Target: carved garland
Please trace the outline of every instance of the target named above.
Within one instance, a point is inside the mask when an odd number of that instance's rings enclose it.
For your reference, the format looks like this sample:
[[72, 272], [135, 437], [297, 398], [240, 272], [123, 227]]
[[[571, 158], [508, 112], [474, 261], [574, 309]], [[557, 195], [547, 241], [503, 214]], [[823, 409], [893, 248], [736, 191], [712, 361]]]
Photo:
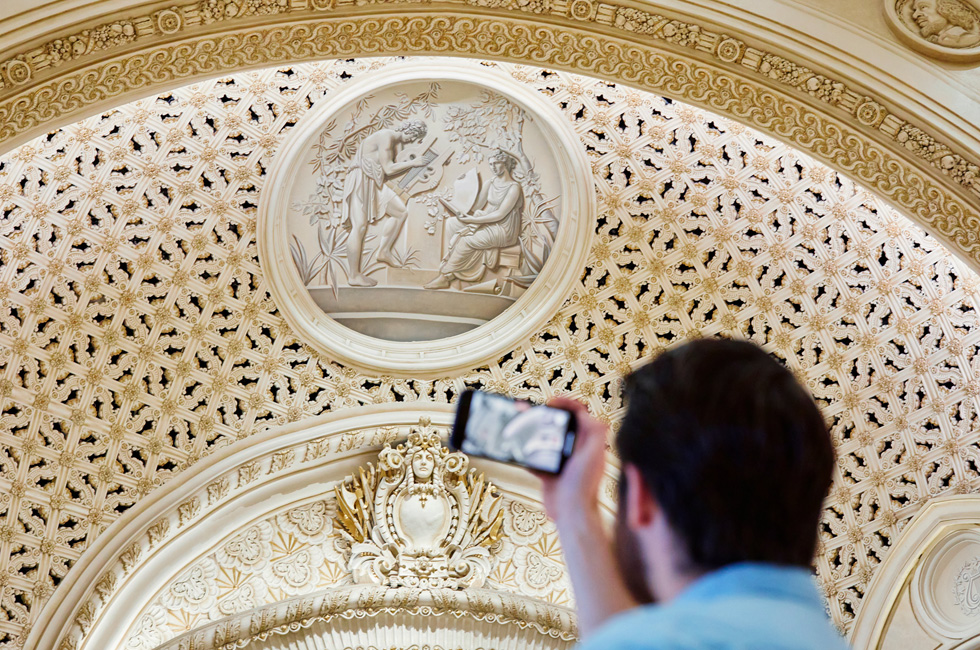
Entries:
[[[794, 143], [883, 193], [973, 260], [980, 259], [976, 231], [980, 223], [975, 210], [980, 191], [980, 165], [896, 114], [887, 104], [826, 74], [702, 26], [626, 6], [589, 0], [516, 2], [512, 0], [455, 0], [449, 4], [471, 5], [482, 11], [503, 9], [536, 15], [549, 14], [565, 23], [560, 27], [488, 17], [449, 15], [345, 18], [355, 2], [328, 0], [202, 0], [197, 3], [175, 6], [142, 18], [112, 23], [49, 43], [0, 64], [0, 141], [19, 141], [67, 115], [191, 77], [256, 66], [329, 57], [345, 57], [377, 53], [460, 54], [528, 62], [594, 74], [694, 102], [736, 117]], [[134, 40], [164, 37], [193, 36], [202, 25], [261, 15], [265, 22], [288, 23], [273, 28], [227, 25], [232, 34], [200, 37], [104, 62], [58, 77], [55, 72], [66, 59], [113, 55], [113, 49]], [[750, 76], [781, 86], [789, 95], [776, 95], [745, 79]], [[933, 169], [925, 175], [911, 169], [902, 157], [910, 154]], [[628, 39], [632, 45], [587, 31], [592, 24]], [[813, 98], [828, 108], [827, 117], [804, 106]], [[867, 136], [868, 130], [890, 142], [884, 149]], [[668, 56], [659, 47], [680, 48], [683, 53]], [[706, 56], [724, 68], [695, 61]], [[828, 115], [835, 115], [851, 126], [836, 125]], [[332, 9], [331, 20], [318, 18], [325, 9]], [[75, 38], [68, 49], [58, 44]], [[741, 73], [724, 72], [734, 66]]]

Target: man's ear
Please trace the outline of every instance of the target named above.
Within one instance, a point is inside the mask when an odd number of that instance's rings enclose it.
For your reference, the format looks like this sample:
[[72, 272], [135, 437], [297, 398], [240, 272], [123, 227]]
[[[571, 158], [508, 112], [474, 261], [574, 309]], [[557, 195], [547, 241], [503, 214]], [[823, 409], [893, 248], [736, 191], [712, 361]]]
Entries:
[[631, 530], [641, 529], [651, 525], [659, 514], [659, 505], [653, 495], [642, 475], [635, 465], [627, 463], [623, 468], [623, 478], [627, 482], [625, 494], [625, 505], [626, 523]]

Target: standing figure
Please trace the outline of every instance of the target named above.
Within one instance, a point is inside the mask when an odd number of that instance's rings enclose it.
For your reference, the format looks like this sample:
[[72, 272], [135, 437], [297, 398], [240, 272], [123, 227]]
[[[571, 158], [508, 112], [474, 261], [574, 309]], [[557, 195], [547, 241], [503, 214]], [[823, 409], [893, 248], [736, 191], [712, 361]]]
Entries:
[[376, 285], [378, 281], [364, 275], [362, 267], [362, 252], [368, 226], [387, 216], [382, 231], [377, 261], [391, 266], [394, 262], [392, 248], [408, 215], [406, 204], [387, 183], [413, 168], [425, 166], [426, 162], [421, 155], [411, 161], [395, 162], [400, 146], [422, 140], [427, 132], [426, 124], [419, 120], [409, 120], [394, 129], [384, 128], [366, 137], [358, 148], [345, 182], [342, 206], [342, 224], [351, 231], [347, 241], [348, 282], [351, 286], [368, 287]]
[[518, 161], [505, 151], [498, 149], [490, 158], [490, 168], [495, 177], [481, 189], [476, 205], [481, 207], [471, 215], [462, 214], [457, 217], [466, 226], [455, 234], [450, 243], [450, 250], [440, 267], [440, 275], [425, 285], [426, 289], [448, 289], [455, 278], [469, 282], [479, 281], [487, 269], [494, 269], [498, 266], [500, 250], [518, 244], [520, 240], [524, 202], [524, 195], [520, 184], [511, 175]]

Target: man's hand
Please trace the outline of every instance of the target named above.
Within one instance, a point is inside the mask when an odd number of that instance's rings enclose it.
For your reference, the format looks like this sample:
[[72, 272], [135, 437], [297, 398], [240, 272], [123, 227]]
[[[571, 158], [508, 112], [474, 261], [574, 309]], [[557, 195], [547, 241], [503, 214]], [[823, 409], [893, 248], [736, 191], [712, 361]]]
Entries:
[[412, 164], [411, 166], [416, 168], [421, 167], [426, 167], [430, 162], [426, 160], [424, 156], [420, 155], [412, 160]]
[[605, 468], [608, 426], [591, 417], [583, 404], [569, 398], [554, 398], [547, 405], [571, 411], [577, 419], [577, 433], [573, 453], [558, 476], [537, 474], [542, 481], [543, 502], [548, 515], [556, 522], [577, 605], [579, 629], [582, 639], [587, 639], [604, 623], [612, 617], [637, 605], [621, 576], [611, 542], [604, 530], [599, 511], [598, 494]]
[[590, 415], [587, 408], [581, 403], [572, 399], [559, 397], [549, 401], [548, 406], [571, 411], [577, 421], [577, 433], [573, 452], [559, 475], [536, 473], [542, 481], [543, 503], [549, 516], [560, 525], [578, 522], [583, 518], [598, 521], [598, 492], [605, 468], [606, 443], [608, 427]]

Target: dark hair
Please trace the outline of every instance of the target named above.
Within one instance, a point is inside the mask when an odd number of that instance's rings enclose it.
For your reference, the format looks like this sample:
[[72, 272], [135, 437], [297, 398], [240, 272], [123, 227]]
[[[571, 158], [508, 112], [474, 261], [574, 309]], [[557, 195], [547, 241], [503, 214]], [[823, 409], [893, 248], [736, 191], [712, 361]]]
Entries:
[[636, 466], [656, 498], [695, 569], [710, 570], [737, 562], [752, 561], [809, 567], [813, 560], [822, 505], [832, 478], [834, 452], [827, 427], [810, 393], [799, 384], [789, 370], [753, 343], [721, 339], [701, 339], [673, 348], [632, 373], [626, 380], [627, 411], [615, 440], [622, 461]]

